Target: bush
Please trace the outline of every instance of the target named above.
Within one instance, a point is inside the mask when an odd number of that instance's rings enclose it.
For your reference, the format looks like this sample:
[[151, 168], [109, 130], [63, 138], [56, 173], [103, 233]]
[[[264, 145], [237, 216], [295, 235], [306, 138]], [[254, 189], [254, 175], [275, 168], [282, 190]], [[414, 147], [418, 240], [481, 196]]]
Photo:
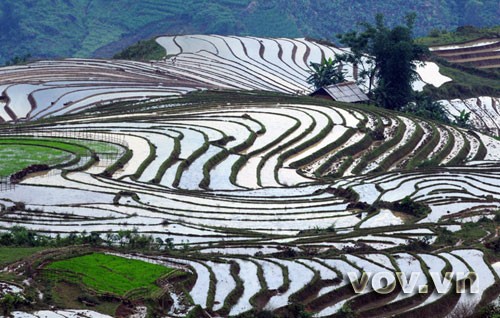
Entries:
[[470, 119], [470, 117], [471, 113], [464, 110], [462, 110], [459, 116], [455, 116], [454, 115], [455, 119], [453, 123], [460, 127], [468, 129], [471, 128]]
[[432, 120], [435, 120], [447, 124], [451, 123], [443, 106], [440, 102], [434, 101], [433, 100], [430, 95], [422, 92], [417, 92], [414, 96], [414, 102], [408, 104], [402, 108], [402, 111], [421, 117]]
[[407, 213], [419, 218], [422, 217], [426, 216], [430, 211], [429, 207], [422, 203], [413, 201], [408, 195], [404, 199], [398, 202], [394, 203], [394, 208], [402, 212]]
[[424, 217], [431, 212], [430, 208], [426, 204], [419, 202], [414, 201], [408, 196], [397, 202], [393, 202], [379, 201], [372, 205], [375, 208], [385, 208], [393, 211], [397, 211], [409, 214], [418, 218]]
[[338, 187], [340, 188], [329, 188], [328, 187], [327, 192], [333, 194], [338, 197], [343, 198], [350, 202], [356, 202], [359, 200], [359, 196], [357, 192], [356, 192], [350, 188], [344, 188]]
[[420, 252], [428, 251], [431, 247], [430, 246], [431, 236], [426, 236], [420, 239], [410, 241], [406, 248], [407, 251]]
[[457, 239], [454, 235], [454, 233], [445, 228], [440, 228], [439, 230], [440, 232], [437, 238], [436, 243], [438, 244], [442, 244], [447, 246], [451, 246], [455, 244], [457, 240]]
[[23, 297], [17, 294], [6, 294], [1, 298], [0, 299], [0, 307], [3, 309], [3, 313], [5, 316], [9, 316], [12, 310], [16, 309], [19, 306], [25, 303], [26, 301]]

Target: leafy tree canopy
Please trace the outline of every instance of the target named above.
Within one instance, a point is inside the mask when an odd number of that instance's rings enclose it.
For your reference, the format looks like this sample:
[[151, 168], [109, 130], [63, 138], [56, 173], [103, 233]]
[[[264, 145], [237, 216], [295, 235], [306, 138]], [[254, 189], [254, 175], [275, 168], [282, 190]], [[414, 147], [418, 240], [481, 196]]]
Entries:
[[368, 76], [370, 80], [370, 94], [372, 81], [375, 80], [376, 88], [373, 92], [373, 97], [378, 104], [389, 109], [399, 109], [409, 103], [413, 98], [412, 83], [418, 78], [415, 70], [417, 62], [429, 54], [428, 48], [413, 42], [413, 26], [417, 15], [413, 13], [406, 15], [406, 24], [396, 26], [392, 28], [387, 27], [382, 14], [376, 14], [376, 24], [362, 23], [363, 31], [352, 31], [338, 36], [341, 43], [351, 48], [352, 52], [350, 59], [354, 62], [366, 59], [370, 60], [371, 69], [362, 75]]

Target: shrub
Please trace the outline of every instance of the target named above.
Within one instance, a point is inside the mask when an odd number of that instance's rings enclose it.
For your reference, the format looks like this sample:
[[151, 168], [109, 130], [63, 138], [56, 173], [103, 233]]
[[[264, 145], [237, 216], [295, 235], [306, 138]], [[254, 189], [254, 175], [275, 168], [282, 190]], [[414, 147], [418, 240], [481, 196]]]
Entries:
[[335, 195], [335, 196], [343, 198], [350, 202], [356, 202], [359, 200], [359, 196], [357, 192], [356, 192], [350, 188], [344, 188], [338, 187], [340, 188], [329, 188], [328, 187], [327, 192]]
[[454, 232], [452, 232], [445, 228], [440, 228], [439, 230], [440, 232], [437, 238], [436, 243], [438, 244], [442, 244], [447, 246], [451, 246], [455, 244], [457, 240], [453, 233]]
[[373, 129], [375, 130], [371, 130], [369, 133], [371, 137], [374, 141], [378, 141], [385, 140], [384, 132], [384, 128], [383, 125], [378, 125]]
[[430, 246], [431, 236], [426, 236], [420, 239], [410, 241], [408, 245], [406, 246], [406, 250], [409, 251], [420, 252], [427, 251], [431, 248]]
[[21, 296], [17, 294], [6, 294], [1, 298], [0, 299], [0, 306], [3, 310], [3, 314], [7, 316], [9, 316], [12, 310], [16, 309], [19, 306], [25, 303], [25, 299]]
[[430, 208], [424, 204], [419, 202], [414, 201], [408, 196], [407, 195], [404, 199], [398, 202], [394, 203], [394, 208], [399, 211], [410, 214], [416, 217], [423, 217], [427, 215], [430, 211]]
[[379, 201], [374, 204], [373, 207], [378, 208], [384, 208], [409, 214], [418, 218], [424, 217], [431, 212], [430, 208], [426, 204], [419, 202], [414, 201], [408, 196], [397, 202], [393, 202]]
[[469, 129], [470, 127], [471, 129], [470, 121], [470, 117], [471, 113], [464, 110], [462, 110], [459, 116], [455, 116], [454, 115], [455, 119], [453, 123], [460, 127]]
[[408, 104], [402, 108], [402, 111], [421, 117], [428, 119], [433, 120], [439, 121], [446, 124], [450, 124], [450, 120], [448, 117], [444, 107], [440, 102], [433, 100], [431, 96], [423, 92], [419, 92], [414, 94], [414, 102]]

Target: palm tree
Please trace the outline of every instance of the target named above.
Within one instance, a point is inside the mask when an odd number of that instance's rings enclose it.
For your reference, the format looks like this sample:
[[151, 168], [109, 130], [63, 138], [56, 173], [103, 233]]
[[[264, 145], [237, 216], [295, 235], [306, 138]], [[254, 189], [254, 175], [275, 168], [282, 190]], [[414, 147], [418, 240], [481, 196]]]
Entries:
[[341, 65], [338, 59], [332, 59], [331, 57], [327, 60], [323, 59], [321, 63], [315, 63], [311, 62], [310, 65], [313, 70], [311, 75], [308, 77], [307, 82], [313, 85], [317, 89], [326, 86], [339, 83], [346, 81], [345, 76], [345, 72], [342, 70]]

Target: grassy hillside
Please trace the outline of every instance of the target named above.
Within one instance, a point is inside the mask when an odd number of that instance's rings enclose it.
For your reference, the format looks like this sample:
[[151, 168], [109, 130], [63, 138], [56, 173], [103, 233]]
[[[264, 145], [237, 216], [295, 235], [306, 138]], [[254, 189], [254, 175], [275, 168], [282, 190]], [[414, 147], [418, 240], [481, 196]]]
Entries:
[[31, 53], [33, 57], [109, 56], [142, 39], [165, 33], [190, 33], [249, 34], [259, 36], [285, 36], [289, 37], [305, 35], [322, 38], [334, 39], [335, 34], [351, 29], [360, 21], [372, 19], [376, 12], [385, 13], [389, 22], [399, 21], [407, 11], [416, 11], [419, 15], [416, 26], [417, 35], [425, 35], [433, 28], [453, 29], [460, 25], [469, 24], [488, 26], [497, 24], [498, 8], [496, 0], [471, 1], [458, 0], [446, 1], [418, 1], [414, 2], [395, 0], [374, 2], [367, 0], [352, 2], [345, 0], [338, 1], [316, 0], [293, 1], [275, 0], [219, 0], [213, 1], [201, 0], [145, 0], [140, 2], [129, 0], [108, 1], [102, 0], [57, 0], [23, 1], [5, 0], [0, 3], [0, 43], [0, 65], [15, 57]]

